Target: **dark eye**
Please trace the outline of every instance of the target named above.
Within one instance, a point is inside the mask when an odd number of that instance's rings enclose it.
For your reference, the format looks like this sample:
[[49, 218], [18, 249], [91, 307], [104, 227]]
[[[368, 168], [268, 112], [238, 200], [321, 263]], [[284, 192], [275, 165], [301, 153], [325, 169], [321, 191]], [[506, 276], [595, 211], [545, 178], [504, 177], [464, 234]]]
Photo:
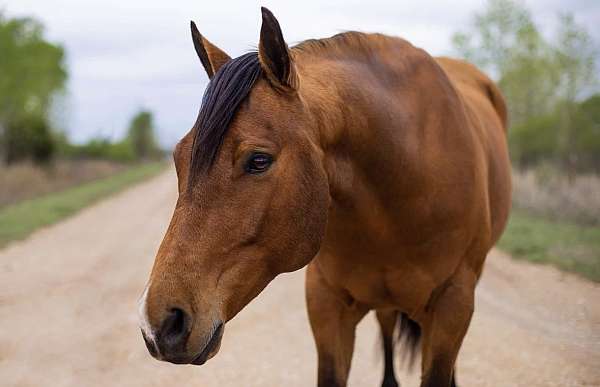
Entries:
[[250, 157], [246, 163], [245, 168], [245, 172], [252, 174], [258, 174], [264, 172], [269, 168], [273, 161], [273, 159], [271, 155], [263, 153], [253, 153]]

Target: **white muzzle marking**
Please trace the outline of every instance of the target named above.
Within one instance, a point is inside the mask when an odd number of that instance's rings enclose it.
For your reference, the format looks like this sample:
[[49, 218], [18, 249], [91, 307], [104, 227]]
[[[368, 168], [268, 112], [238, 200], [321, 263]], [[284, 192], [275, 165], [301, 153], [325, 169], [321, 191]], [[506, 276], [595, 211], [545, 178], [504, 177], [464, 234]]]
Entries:
[[139, 326], [146, 338], [154, 348], [157, 354], [160, 356], [160, 352], [156, 343], [156, 337], [149, 321], [147, 310], [147, 297], [151, 282], [148, 282], [141, 297], [138, 302], [138, 310]]

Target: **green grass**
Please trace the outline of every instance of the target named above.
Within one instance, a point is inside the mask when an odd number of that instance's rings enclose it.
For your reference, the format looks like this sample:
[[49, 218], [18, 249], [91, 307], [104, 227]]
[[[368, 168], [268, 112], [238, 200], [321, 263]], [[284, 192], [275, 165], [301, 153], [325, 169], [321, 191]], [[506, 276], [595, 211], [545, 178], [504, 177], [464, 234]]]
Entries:
[[561, 269], [577, 273], [596, 282], [600, 282], [600, 227], [586, 226], [577, 225], [572, 223], [552, 221], [525, 213], [517, 210], [512, 213], [508, 226], [499, 243], [500, 248], [510, 253], [515, 257], [538, 263], [549, 263]]
[[117, 192], [133, 184], [155, 175], [164, 170], [166, 163], [156, 162], [131, 167], [126, 170], [111, 176], [37, 198], [20, 202], [0, 209], [0, 248], [11, 241], [23, 239], [38, 228], [52, 224], [109, 195]]

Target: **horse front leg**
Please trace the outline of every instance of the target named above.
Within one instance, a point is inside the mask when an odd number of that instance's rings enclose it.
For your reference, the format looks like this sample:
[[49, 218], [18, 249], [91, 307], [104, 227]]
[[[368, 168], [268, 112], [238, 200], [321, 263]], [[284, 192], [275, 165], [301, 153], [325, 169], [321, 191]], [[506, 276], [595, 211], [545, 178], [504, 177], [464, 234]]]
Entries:
[[428, 311], [421, 324], [423, 334], [422, 351], [422, 376], [421, 387], [455, 387], [454, 370], [455, 362], [464, 337], [469, 326], [474, 307], [474, 292], [477, 276], [467, 269], [460, 269], [433, 297], [428, 306]]
[[306, 296], [309, 319], [318, 353], [318, 387], [346, 387], [354, 346], [356, 325], [369, 310], [356, 304], [346, 297], [337, 293], [330, 285], [326, 283], [314, 260], [307, 268], [306, 283]]

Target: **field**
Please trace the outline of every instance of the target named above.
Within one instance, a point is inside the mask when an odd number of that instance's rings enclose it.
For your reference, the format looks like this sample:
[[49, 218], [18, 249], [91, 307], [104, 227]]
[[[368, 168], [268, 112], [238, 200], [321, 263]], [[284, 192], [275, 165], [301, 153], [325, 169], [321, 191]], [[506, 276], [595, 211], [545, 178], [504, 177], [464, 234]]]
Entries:
[[508, 226], [499, 243], [498, 247], [510, 253], [514, 257], [538, 263], [548, 263], [556, 266], [561, 269], [574, 272], [594, 281], [600, 282], [600, 227], [578, 225], [572, 222], [565, 221], [549, 220], [539, 216], [535, 216], [519, 210], [513, 210]]
[[121, 168], [119, 172], [108, 176], [34, 198], [20, 201], [0, 208], [0, 248], [13, 240], [22, 239], [38, 228], [49, 225], [72, 214], [102, 198], [119, 191], [130, 185], [155, 175], [164, 169], [166, 164], [161, 162], [141, 164]]
[[592, 174], [582, 174], [569, 179], [554, 168], [542, 165], [533, 170], [513, 171], [513, 208], [507, 228], [499, 243], [498, 247], [510, 253], [513, 257], [537, 263], [551, 264], [563, 270], [571, 271], [594, 281], [600, 282], [600, 177]]
[[105, 160], [56, 160], [46, 165], [36, 165], [30, 162], [22, 162], [10, 165], [0, 165], [0, 182], [2, 182], [2, 190], [0, 190], [0, 208], [25, 200], [30, 199], [62, 190], [91, 181], [110, 176], [127, 168], [128, 164]]

